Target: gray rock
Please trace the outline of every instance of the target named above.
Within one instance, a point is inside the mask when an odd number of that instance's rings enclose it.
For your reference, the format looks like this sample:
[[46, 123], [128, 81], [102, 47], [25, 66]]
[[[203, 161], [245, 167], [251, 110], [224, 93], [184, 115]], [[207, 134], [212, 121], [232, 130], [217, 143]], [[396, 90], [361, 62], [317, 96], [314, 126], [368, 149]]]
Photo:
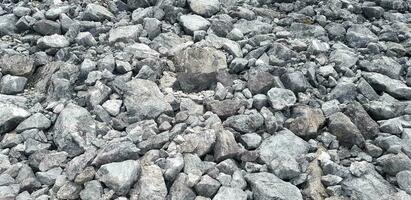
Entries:
[[42, 37], [37, 40], [37, 44], [39, 48], [44, 49], [57, 49], [67, 47], [71, 44], [70, 43], [65, 36], [54, 34], [53, 35], [47, 36]]
[[198, 130], [191, 134], [187, 134], [183, 136], [184, 140], [184, 141], [181, 145], [181, 152], [184, 153], [194, 153], [198, 155], [198, 156], [202, 156], [210, 152], [215, 143], [216, 139], [216, 135], [214, 130], [210, 129], [207, 129], [203, 130]]
[[409, 194], [411, 194], [411, 171], [404, 170], [396, 174], [397, 182], [400, 188], [405, 191]]
[[92, 164], [98, 166], [109, 163], [114, 162], [120, 162], [126, 160], [136, 159], [139, 157], [138, 154], [141, 151], [130, 141], [124, 141], [120, 142], [110, 142], [105, 145], [101, 148], [97, 154], [96, 158], [93, 160]]
[[199, 194], [201, 196], [212, 198], [217, 192], [221, 185], [218, 181], [214, 179], [207, 175], [203, 175], [205, 176], [202, 176], [200, 181], [195, 185], [195, 189], [198, 195]]
[[61, 34], [61, 27], [59, 23], [51, 20], [42, 19], [42, 20], [37, 21], [33, 26], [33, 30], [43, 35], [50, 35], [57, 34]]
[[214, 157], [217, 161], [221, 161], [226, 159], [235, 157], [239, 151], [239, 147], [235, 140], [234, 136], [230, 131], [226, 130], [221, 130], [216, 133], [216, 142], [214, 148]]
[[216, 0], [208, 0], [210, 1], [204, 0], [197, 0], [199, 1], [193, 0], [188, 0], [188, 4], [191, 10], [196, 14], [200, 15], [204, 17], [210, 17], [216, 13], [220, 10], [220, 1]]
[[286, 88], [291, 90], [296, 93], [300, 92], [304, 92], [309, 86], [308, 82], [305, 77], [303, 73], [299, 72], [295, 72], [291, 73], [287, 73], [281, 76], [281, 80]]
[[298, 136], [306, 138], [312, 138], [316, 137], [319, 133], [319, 130], [325, 122], [325, 118], [321, 110], [317, 108], [313, 108], [306, 106], [297, 106], [299, 107], [294, 107], [292, 110], [292, 115], [293, 119], [289, 122], [285, 122], [288, 124], [286, 124], [287, 128], [298, 135]]
[[231, 116], [236, 115], [241, 107], [245, 107], [246, 105], [244, 101], [236, 99], [225, 99], [227, 100], [219, 101], [211, 101], [206, 103], [206, 105], [207, 109], [218, 115], [218, 116], [222, 118], [226, 118]]
[[249, 149], [253, 149], [258, 148], [262, 140], [261, 136], [256, 133], [248, 133], [241, 136], [241, 140], [246, 148]]
[[148, 7], [153, 4], [152, 3], [152, 2], [156, 2], [157, 1], [149, 0], [128, 0], [127, 3], [127, 4], [130, 8], [134, 9], [142, 7], [145, 8], [143, 7]]
[[372, 139], [378, 135], [379, 129], [378, 125], [368, 114], [359, 102], [354, 102], [349, 104], [348, 105], [344, 112], [351, 120], [357, 127], [361, 132], [365, 139]]
[[115, 162], [103, 165], [99, 169], [96, 174], [96, 178], [110, 188], [114, 190], [117, 194], [122, 195], [127, 194], [129, 190], [133, 183], [137, 180], [141, 170], [139, 163], [136, 161], [130, 160], [120, 162]]
[[24, 91], [28, 79], [24, 77], [14, 76], [7, 74], [1, 78], [0, 87], [0, 93], [13, 95], [16, 94], [23, 92], [23, 89]]
[[84, 170], [84, 168], [92, 162], [97, 153], [95, 148], [89, 148], [82, 154], [76, 157], [75, 157], [67, 163], [65, 171], [66, 171], [66, 175], [69, 180], [74, 180], [78, 174]]
[[108, 100], [102, 104], [102, 106], [109, 114], [113, 116], [117, 116], [120, 112], [120, 109], [123, 102], [121, 101], [123, 100]]
[[70, 11], [71, 6], [67, 5], [63, 6], [54, 6], [50, 8], [50, 9], [45, 12], [45, 16], [47, 19], [56, 20], [58, 17], [59, 19], [60, 14], [66, 13]]
[[309, 144], [302, 139], [297, 136], [289, 130], [285, 129], [276, 133], [276, 134], [269, 137], [264, 140], [259, 147], [260, 157], [264, 162], [264, 163], [269, 164], [278, 155], [288, 155], [296, 160], [300, 156], [308, 152], [309, 148]]
[[230, 127], [237, 131], [244, 133], [254, 132], [255, 131], [259, 129], [264, 123], [264, 117], [259, 113], [255, 110], [252, 110], [243, 114], [242, 114], [229, 117], [226, 121], [224, 121], [223, 125], [226, 126]]
[[338, 49], [336, 50], [331, 52], [330, 57], [330, 61], [335, 63], [338, 70], [339, 69], [343, 69], [350, 68], [356, 64], [358, 60], [358, 56], [353, 52], [345, 49]]
[[46, 171], [52, 168], [61, 166], [66, 160], [68, 154], [65, 152], [55, 152], [45, 155], [44, 157], [39, 164], [40, 165], [38, 167], [40, 171]]
[[[230, 73], [239, 73], [245, 70], [247, 66], [248, 62], [248, 60], [243, 58], [234, 58], [230, 64], [229, 69]], [[250, 88], [251, 90], [251, 87]]]
[[124, 48], [124, 51], [129, 53], [133, 55], [135, 58], [139, 59], [143, 59], [148, 57], [152, 58], [156, 58], [159, 57], [160, 54], [156, 51], [150, 48], [148, 45], [140, 43], [133, 43], [135, 44], [128, 45], [128, 46]]
[[17, 19], [15, 15], [11, 14], [7, 14], [5, 15], [1, 15], [0, 18], [0, 36], [9, 35], [13, 35], [17, 29], [15, 25], [18, 19]]
[[127, 110], [129, 116], [139, 121], [145, 119], [152, 119], [158, 117], [160, 114], [170, 112], [172, 109], [170, 104], [166, 102], [163, 94], [158, 87], [154, 82], [148, 80], [138, 79], [133, 79], [127, 83], [128, 90], [127, 90], [125, 95], [124, 104]]
[[355, 24], [348, 29], [346, 35], [346, 39], [348, 43], [348, 45], [355, 48], [366, 47], [367, 44], [371, 42], [376, 42], [378, 41], [378, 37], [370, 30], [366, 27], [362, 25]]
[[95, 123], [90, 114], [85, 108], [78, 106], [74, 104], [68, 104], [60, 113], [54, 125], [53, 130], [53, 139], [55, 144], [59, 150], [64, 151], [68, 153], [70, 157], [76, 156], [84, 152], [86, 145], [92, 141], [89, 141], [95, 138]]
[[289, 183], [283, 181], [274, 175], [270, 173], [264, 172], [259, 173], [247, 174], [245, 177], [246, 180], [250, 185], [253, 192], [253, 198], [256, 200], [272, 199], [297, 200], [301, 200], [303, 199], [301, 194], [297, 187]]
[[268, 90], [270, 90], [274, 85], [274, 76], [273, 76], [268, 72], [259, 71], [255, 70], [250, 70], [248, 74], [248, 78], [247, 85], [250, 90], [253, 94], [266, 94]]
[[37, 129], [42, 130], [47, 129], [51, 126], [51, 122], [47, 117], [40, 113], [36, 113], [34, 114], [25, 120], [16, 127], [16, 131], [18, 132], [22, 132], [26, 130], [33, 129]]
[[17, 191], [11, 186], [0, 186], [0, 199], [10, 200], [15, 199], [16, 195], [17, 197], [18, 192], [19, 191]]
[[80, 198], [83, 200], [98, 200], [102, 198], [103, 190], [103, 188], [100, 182], [96, 180], [92, 180], [92, 181], [87, 182], [84, 184], [84, 188], [80, 193]]
[[33, 59], [28, 56], [27, 56], [20, 54], [14, 54], [16, 55], [6, 56], [8, 55], [3, 56], [0, 60], [0, 64], [2, 67], [2, 72], [8, 74], [15, 76], [26, 76], [31, 75], [34, 70], [34, 63]]
[[377, 91], [382, 91], [386, 92], [394, 97], [402, 99], [411, 99], [411, 88], [406, 85], [406, 84], [399, 80], [389, 78], [389, 77], [382, 74], [370, 72], [365, 72], [364, 71], [363, 76], [370, 85]]
[[246, 200], [247, 198], [247, 193], [242, 190], [238, 188], [233, 188], [231, 187], [221, 186], [216, 195], [214, 196], [213, 200]]
[[362, 8], [363, 14], [368, 18], [375, 18], [377, 19], [382, 17], [384, 13], [384, 9], [382, 7], [376, 6], [365, 6], [363, 7]]
[[63, 171], [60, 167], [56, 167], [44, 172], [36, 172], [36, 176], [41, 183], [47, 185], [54, 185], [56, 180], [58, 176], [60, 176]]
[[402, 153], [398, 153], [400, 154], [387, 154], [382, 156], [377, 159], [377, 163], [382, 169], [382, 171], [390, 175], [394, 176], [399, 172], [406, 170], [411, 170], [411, 159], [406, 155]]
[[174, 59], [176, 65], [176, 69], [178, 73], [177, 79], [180, 87], [183, 91], [200, 91], [208, 88], [212, 85], [217, 83], [217, 73], [219, 70], [226, 69], [227, 67], [226, 57], [223, 52], [222, 52], [210, 47], [191, 47], [185, 49], [179, 53], [177, 55]]
[[75, 183], [71, 182], [68, 182], [61, 186], [57, 193], [57, 198], [62, 199], [78, 199], [80, 192], [82, 188], [81, 186]]
[[181, 199], [190, 200], [194, 200], [196, 197], [196, 195], [192, 189], [188, 186], [187, 185], [188, 177], [186, 174], [182, 173], [180, 173], [175, 180], [170, 189], [170, 191], [168, 195], [168, 198], [171, 200], [177, 200]]
[[131, 42], [136, 41], [143, 29], [144, 28], [140, 25], [131, 25], [127, 26], [122, 26], [115, 28], [111, 29], [109, 33], [109, 37], [108, 39], [109, 43], [122, 42]]
[[273, 28], [271, 24], [266, 23], [259, 20], [255, 20], [249, 21], [244, 19], [240, 19], [234, 24], [234, 28], [235, 28], [241, 31], [242, 34], [246, 35], [250, 33], [252, 33], [259, 34], [257, 33], [263, 34], [271, 32], [272, 28]]
[[82, 45], [88, 47], [94, 46], [97, 45], [97, 42], [93, 36], [90, 32], [80, 32], [75, 39], [77, 44]]
[[30, 15], [31, 11], [31, 9], [26, 7], [18, 6], [19, 7], [15, 7], [13, 10], [13, 14], [17, 16], [17, 17], [21, 17], [26, 15]]
[[84, 12], [84, 18], [88, 20], [97, 21], [111, 20], [114, 16], [111, 12], [104, 7], [103, 6], [91, 3], [92, 4], [88, 4]]
[[380, 175], [370, 166], [370, 169], [365, 174], [360, 177], [352, 177], [344, 180], [341, 184], [343, 190], [345, 194], [350, 194], [350, 198], [357, 199], [365, 199], [369, 200], [374, 199], [388, 199], [389, 196], [393, 195], [396, 191], [394, 187], [392, 186]]
[[151, 165], [147, 166], [142, 166], [141, 171], [141, 173], [138, 181], [135, 186], [135, 188], [136, 194], [131, 194], [131, 198], [145, 200], [160, 200], [165, 199], [165, 198], [167, 194], [167, 189], [163, 176], [161, 169], [161, 168], [156, 165]]
[[340, 112], [334, 114], [329, 117], [329, 122], [328, 127], [330, 132], [337, 137], [338, 141], [343, 145], [350, 147], [354, 145], [361, 146], [363, 146], [364, 142], [364, 138], [360, 131], [350, 119], [350, 118]]
[[268, 166], [272, 173], [276, 175], [279, 178], [283, 180], [289, 180], [296, 177], [301, 174], [301, 170], [299, 164], [296, 160], [296, 159], [290, 156], [286, 155], [282, 155], [280, 154], [271, 161]]
[[1, 134], [6, 133], [15, 129], [18, 125], [21, 122], [25, 119], [30, 116], [30, 113], [24, 109], [9, 103], [0, 103], [0, 107], [2, 108], [0, 111], [0, 132]]
[[208, 28], [211, 24], [208, 20], [198, 15], [182, 15], [179, 17], [179, 21], [185, 32], [191, 35], [195, 32], [193, 31], [207, 30]]
[[339, 184], [339, 183], [344, 179], [340, 177], [335, 175], [329, 175], [331, 174], [323, 176], [321, 178], [321, 182], [326, 186], [331, 186]]
[[161, 26], [162, 22], [159, 20], [155, 18], [145, 18], [144, 21], [144, 31], [145, 29], [148, 33], [148, 37], [151, 39], [153, 39], [158, 36], [161, 32]]
[[402, 66], [392, 58], [384, 56], [380, 57], [382, 58], [377, 57], [377, 58], [372, 60], [372, 62], [364, 61], [359, 62], [359, 66], [364, 70], [369, 72], [373, 72], [380, 73], [389, 77], [393, 79], [400, 79], [400, 77], [404, 70]]
[[292, 91], [287, 89], [277, 88], [271, 88], [267, 93], [267, 94], [269, 101], [270, 104], [274, 110], [284, 110], [284, 109], [294, 105], [295, 104], [297, 100], [296, 97]]

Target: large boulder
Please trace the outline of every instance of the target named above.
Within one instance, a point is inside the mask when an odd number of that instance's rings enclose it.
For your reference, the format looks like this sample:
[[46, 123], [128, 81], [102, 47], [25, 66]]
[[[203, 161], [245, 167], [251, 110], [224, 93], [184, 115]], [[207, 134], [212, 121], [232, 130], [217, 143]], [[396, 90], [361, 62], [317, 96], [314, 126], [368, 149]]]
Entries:
[[246, 180], [250, 185], [253, 192], [253, 199], [256, 200], [281, 199], [282, 200], [303, 200], [302, 195], [298, 188], [290, 183], [284, 181], [277, 177], [273, 174], [265, 172], [261, 172], [259, 173], [247, 174], [245, 177]]
[[170, 104], [166, 102], [163, 94], [155, 83], [149, 80], [139, 79], [134, 79], [126, 83], [128, 88], [125, 95], [124, 104], [127, 110], [129, 116], [132, 121], [139, 121], [145, 119], [153, 119], [159, 116], [160, 114], [173, 111]]
[[84, 152], [86, 146], [90, 144], [92, 140], [96, 138], [96, 132], [95, 123], [90, 113], [84, 108], [74, 104], [70, 103], [62, 110], [57, 119], [54, 125], [53, 130], [53, 139], [55, 144], [59, 150], [67, 152], [70, 157], [76, 156]]
[[386, 92], [396, 98], [403, 99], [407, 99], [407, 100], [411, 99], [411, 87], [408, 87], [405, 83], [401, 81], [396, 79], [392, 79], [389, 77], [385, 75], [377, 73], [371, 72], [365, 72], [364, 71], [363, 76], [368, 83], [377, 91], [381, 91]]
[[167, 194], [167, 189], [163, 176], [161, 168], [156, 165], [152, 164], [154, 165], [142, 166], [141, 169], [141, 173], [138, 181], [135, 186], [134, 191], [135, 192], [130, 195], [135, 199], [144, 200], [160, 200], [165, 199], [165, 198]]
[[28, 56], [27, 56], [20, 54], [16, 54], [14, 55], [6, 56], [2, 56], [2, 58], [0, 61], [0, 65], [2, 69], [2, 73], [4, 73], [16, 76], [27, 76], [32, 74], [35, 68], [34, 67], [34, 60]]
[[177, 54], [174, 60], [175, 62], [178, 74], [177, 81], [178, 79], [179, 87], [184, 91], [199, 91], [204, 90], [210, 88], [211, 85], [216, 84], [217, 80], [217, 74], [219, 70], [226, 69], [227, 67], [226, 57], [225, 57], [224, 53], [211, 47], [190, 47], [183, 50]]

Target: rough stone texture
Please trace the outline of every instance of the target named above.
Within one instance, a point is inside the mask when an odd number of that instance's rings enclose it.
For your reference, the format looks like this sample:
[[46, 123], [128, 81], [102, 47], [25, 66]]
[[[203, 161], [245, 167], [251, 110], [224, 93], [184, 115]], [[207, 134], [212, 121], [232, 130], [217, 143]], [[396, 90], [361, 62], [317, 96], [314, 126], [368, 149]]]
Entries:
[[115, 162], [103, 165], [99, 169], [96, 174], [96, 178], [115, 191], [118, 195], [123, 195], [127, 194], [129, 190], [133, 183], [137, 180], [141, 170], [139, 163], [135, 161], [131, 160], [120, 162]]
[[359, 130], [355, 125], [350, 119], [350, 118], [340, 112], [334, 114], [329, 117], [329, 128], [331, 133], [336, 136], [343, 146], [344, 145], [350, 147], [354, 145], [361, 146], [364, 144], [364, 138]]
[[257, 200], [270, 199], [303, 199], [301, 194], [298, 188], [289, 183], [283, 181], [274, 175], [266, 172], [257, 173], [251, 174], [246, 175], [245, 178], [250, 185], [253, 192], [253, 198]]

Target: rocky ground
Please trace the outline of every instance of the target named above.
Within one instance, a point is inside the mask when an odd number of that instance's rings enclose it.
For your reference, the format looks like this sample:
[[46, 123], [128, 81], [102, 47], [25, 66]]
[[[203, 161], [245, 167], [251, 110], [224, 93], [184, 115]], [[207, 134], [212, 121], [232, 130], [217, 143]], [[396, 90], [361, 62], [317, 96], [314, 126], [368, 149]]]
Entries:
[[0, 0], [0, 200], [26, 200], [69, 199], [98, 200], [102, 199], [131, 200], [323, 200], [411, 200], [411, 41], [411, 0], [133, 0], [91, 1], [68, 0], [20, 1]]

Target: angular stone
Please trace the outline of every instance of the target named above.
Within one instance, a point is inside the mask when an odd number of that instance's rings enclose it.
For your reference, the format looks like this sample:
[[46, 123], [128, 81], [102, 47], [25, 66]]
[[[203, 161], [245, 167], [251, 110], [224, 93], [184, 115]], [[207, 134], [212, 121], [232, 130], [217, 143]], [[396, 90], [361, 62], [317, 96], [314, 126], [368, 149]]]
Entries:
[[148, 45], [140, 43], [134, 43], [124, 48], [124, 51], [129, 53], [133, 55], [135, 58], [140, 59], [151, 58], [155, 58], [159, 57], [160, 54], [156, 51], [150, 48]]
[[47, 117], [40, 113], [36, 113], [34, 114], [25, 120], [16, 127], [16, 131], [18, 132], [22, 132], [26, 130], [33, 129], [37, 129], [42, 130], [47, 129], [51, 126], [51, 122]]
[[71, 182], [68, 182], [61, 186], [57, 193], [57, 198], [62, 199], [78, 199], [81, 190], [81, 186], [75, 183]]
[[207, 89], [212, 85], [217, 83], [217, 72], [222, 69], [226, 69], [227, 67], [226, 57], [223, 52], [222, 52], [210, 47], [191, 47], [185, 49], [176, 55], [174, 59], [176, 67], [178, 74], [177, 78], [180, 88], [184, 91], [199, 91]]
[[90, 20], [95, 21], [99, 21], [110, 20], [115, 17], [114, 16], [111, 12], [104, 7], [103, 6], [91, 3], [92, 4], [88, 4], [84, 12], [84, 18]]
[[142, 166], [141, 171], [140, 177], [138, 181], [135, 186], [136, 194], [131, 194], [131, 197], [135, 199], [144, 200], [160, 200], [165, 199], [165, 198], [167, 194], [167, 189], [163, 176], [161, 169], [161, 168], [156, 165], [151, 165], [147, 166]]
[[0, 36], [9, 35], [11, 35], [15, 33], [16, 29], [17, 29], [15, 25], [18, 19], [14, 14], [6, 14], [0, 16]]
[[26, 84], [28, 79], [24, 77], [14, 76], [7, 74], [1, 78], [0, 87], [0, 93], [12, 95], [20, 93], [24, 91]]
[[287, 125], [288, 129], [295, 133], [299, 136], [301, 137], [308, 138], [312, 138], [316, 137], [319, 133], [318, 131], [325, 122], [325, 118], [321, 110], [322, 109], [307, 107], [309, 106], [297, 106], [299, 107], [294, 107], [292, 110], [292, 116], [294, 119], [290, 122], [287, 123]]
[[209, 29], [208, 28], [211, 24], [209, 21], [202, 17], [198, 15], [182, 15], [179, 17], [179, 21], [185, 32], [191, 35], [196, 31], [205, 30]]
[[304, 92], [309, 86], [309, 84], [304, 75], [302, 72], [294, 72], [290, 73], [287, 73], [281, 76], [281, 80], [284, 85], [286, 88], [291, 90], [296, 93], [300, 92]]
[[270, 173], [264, 172], [248, 174], [245, 177], [246, 180], [250, 185], [253, 192], [253, 196], [255, 200], [275, 199], [294, 200], [303, 200], [302, 195], [297, 187], [287, 182], [283, 181], [274, 175]]
[[0, 60], [0, 66], [2, 66], [2, 73], [11, 74], [9, 75], [18, 76], [27, 76], [32, 74], [34, 70], [34, 60], [28, 56], [27, 56], [20, 54], [14, 54], [16, 55], [6, 56], [8, 55], [3, 56]]
[[33, 30], [43, 35], [50, 35], [57, 34], [61, 34], [61, 27], [59, 23], [51, 20], [42, 19], [42, 20], [37, 21], [33, 26]]
[[377, 159], [377, 164], [382, 168], [383, 172], [387, 173], [389, 175], [395, 176], [397, 173], [406, 170], [411, 170], [411, 159], [406, 155], [402, 153], [398, 153], [400, 154], [387, 154], [382, 156]]
[[377, 123], [371, 118], [359, 102], [354, 102], [350, 104], [349, 103], [344, 112], [351, 120], [357, 127], [361, 132], [365, 139], [372, 139], [378, 135], [379, 131], [379, 127]]
[[389, 78], [389, 77], [382, 74], [370, 72], [363, 72], [363, 76], [366, 80], [374, 89], [378, 91], [382, 91], [386, 92], [396, 98], [405, 99], [409, 100], [410, 98], [411, 100], [411, 88], [406, 85], [406, 84], [399, 80]]
[[218, 115], [218, 116], [222, 118], [226, 118], [237, 114], [238, 110], [242, 107], [246, 107], [246, 103], [244, 101], [236, 99], [225, 99], [227, 100], [219, 101], [211, 101], [206, 103], [207, 109]]
[[216, 0], [188, 0], [188, 4], [191, 10], [196, 14], [200, 15], [204, 17], [210, 17], [216, 13], [220, 10], [220, 1]]
[[273, 109], [278, 110], [282, 110], [288, 107], [293, 106], [296, 102], [297, 101], [296, 97], [292, 91], [287, 89], [277, 88], [271, 88], [267, 93], [268, 98], [271, 106], [272, 106]]
[[247, 200], [247, 193], [242, 190], [238, 188], [233, 188], [231, 187], [221, 186], [216, 195], [214, 196], [213, 200]]
[[352, 26], [347, 30], [346, 39], [349, 45], [349, 46], [357, 48], [362, 47], [366, 47], [367, 44], [371, 42], [375, 42], [378, 41], [378, 37], [366, 27], [362, 25], [360, 25], [356, 24]]
[[136, 40], [137, 40], [138, 37], [143, 29], [141, 25], [131, 25], [129, 26], [122, 26], [115, 28], [111, 29], [109, 33], [109, 37], [108, 39], [109, 43], [122, 42], [132, 42]]
[[0, 134], [6, 133], [13, 130], [17, 127], [19, 123], [25, 119], [30, 116], [30, 113], [24, 109], [9, 103], [0, 103], [0, 114]]
[[268, 164], [275, 158], [279, 155], [288, 155], [293, 158], [296, 159], [301, 156], [307, 153], [309, 149], [309, 144], [299, 137], [290, 131], [286, 129], [281, 131], [280, 131], [273, 135], [263, 140], [259, 148], [260, 156], [264, 163]]
[[42, 37], [37, 40], [37, 44], [40, 49], [48, 49], [52, 48], [53, 49], [57, 49], [67, 47], [71, 44], [70, 43], [65, 36], [54, 34], [53, 35], [47, 36]]
[[129, 141], [123, 141], [121, 142], [110, 142], [105, 145], [100, 149], [92, 163], [93, 165], [98, 166], [109, 163], [114, 162], [120, 162], [126, 160], [136, 159], [139, 157], [138, 154], [140, 151], [133, 142]]
[[248, 74], [248, 78], [247, 85], [252, 94], [266, 94], [274, 85], [274, 76], [272, 75], [268, 72], [254, 70], [250, 70]]
[[103, 192], [103, 188], [100, 182], [96, 180], [92, 180], [84, 184], [84, 188], [80, 193], [80, 198], [83, 200], [100, 200], [102, 197]]
[[160, 114], [170, 112], [172, 109], [171, 105], [166, 101], [164, 96], [158, 87], [154, 82], [148, 80], [138, 79], [133, 79], [127, 83], [128, 90], [127, 90], [125, 95], [124, 104], [127, 110], [129, 116], [139, 121], [145, 119], [152, 119], [158, 117]]
[[130, 160], [120, 162], [115, 162], [103, 165], [99, 169], [96, 174], [96, 178], [110, 188], [114, 190], [117, 194], [122, 195], [127, 194], [132, 184], [137, 180], [141, 170], [139, 163], [136, 161]]
[[264, 123], [264, 117], [259, 113], [255, 110], [250, 111], [240, 115], [235, 115], [230, 117], [225, 121], [224, 121], [223, 125], [226, 126], [230, 127], [237, 131], [244, 133], [254, 132], [255, 131], [259, 129]]
[[214, 157], [217, 161], [221, 161], [226, 159], [235, 157], [239, 152], [239, 147], [235, 140], [234, 136], [230, 131], [226, 130], [221, 130], [216, 133], [216, 142], [214, 148]]
[[343, 145], [346, 146], [351, 147], [354, 145], [361, 146], [359, 147], [363, 146], [364, 142], [364, 138], [361, 133], [355, 125], [350, 119], [350, 118], [340, 112], [334, 114], [329, 117], [329, 122], [328, 127], [330, 132], [337, 137], [338, 141]]
[[171, 200], [177, 200], [181, 199], [190, 200], [194, 200], [196, 197], [196, 195], [192, 189], [188, 186], [187, 185], [188, 177], [186, 174], [182, 173], [180, 173], [172, 185], [169, 192], [168, 196], [170, 199]]
[[350, 68], [356, 64], [358, 60], [358, 56], [353, 52], [348, 50], [342, 49], [338, 49], [336, 50], [331, 52], [330, 57], [330, 61], [335, 63], [337, 68], [337, 69], [341, 69]]
[[78, 106], [74, 104], [68, 104], [60, 113], [54, 125], [53, 130], [53, 139], [55, 144], [59, 150], [67, 152], [69, 155], [69, 157], [73, 157], [83, 153], [87, 143], [91, 142], [90, 140], [95, 139], [95, 123], [90, 114], [85, 108]]
[[400, 188], [405, 191], [409, 194], [411, 194], [411, 171], [407, 170], [405, 170], [396, 174], [397, 182]]

